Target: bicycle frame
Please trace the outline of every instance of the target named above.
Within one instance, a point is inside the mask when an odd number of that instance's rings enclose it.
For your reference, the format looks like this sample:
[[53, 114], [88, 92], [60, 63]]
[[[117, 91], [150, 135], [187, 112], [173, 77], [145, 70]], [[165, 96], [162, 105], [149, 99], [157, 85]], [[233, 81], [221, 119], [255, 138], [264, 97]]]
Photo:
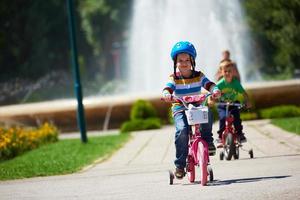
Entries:
[[[222, 147], [224, 148], [225, 156], [227, 160], [231, 160], [232, 154], [236, 160], [239, 156], [239, 152], [238, 149], [241, 145], [237, 139], [238, 137], [233, 125], [234, 119], [233, 115], [230, 114], [229, 109], [230, 106], [237, 106], [235, 107], [240, 108], [244, 105], [237, 103], [232, 103], [228, 102], [226, 103], [219, 103], [216, 105], [221, 105], [226, 106], [226, 114], [225, 125], [225, 129], [222, 134], [222, 146], [218, 146], [218, 147]], [[222, 161], [223, 157], [223, 154], [220, 154], [220, 158]]]
[[222, 134], [222, 142], [224, 145], [224, 139], [227, 134], [233, 134], [235, 140], [233, 141], [236, 141], [237, 137], [235, 130], [233, 125], [234, 119], [233, 115], [230, 114], [229, 109], [230, 106], [234, 106], [238, 108], [240, 108], [244, 105], [237, 103], [232, 103], [226, 102], [228, 103], [219, 103], [216, 105], [224, 105], [226, 106], [226, 110], [225, 129], [223, 133]]
[[205, 158], [208, 162], [209, 163], [208, 149], [208, 145], [206, 141], [205, 140], [201, 138], [201, 132], [199, 131], [200, 129], [200, 124], [194, 125], [194, 130], [192, 134], [191, 136], [190, 134], [189, 147], [189, 155], [191, 155], [193, 157], [195, 165], [197, 165], [199, 164], [198, 153], [198, 146], [199, 142], [201, 142], [205, 148], [205, 150], [208, 152], [205, 152]]
[[[200, 166], [201, 168], [201, 185], [206, 185], [208, 175], [210, 175], [210, 181], [214, 180], [213, 179], [213, 175], [212, 170], [209, 165], [210, 165], [210, 161], [209, 157], [208, 146], [207, 142], [203, 139], [202, 140], [200, 129], [201, 124], [196, 123], [198, 124], [190, 125], [191, 127], [192, 132], [189, 137], [189, 147], [187, 159], [187, 164], [186, 169], [190, 183], [195, 181], [195, 166]], [[203, 97], [197, 98], [190, 98], [193, 99], [198, 99], [195, 102], [192, 100], [189, 102], [184, 101], [184, 99], [176, 97], [174, 98], [177, 100], [181, 101], [186, 108], [187, 109], [189, 109], [188, 103], [202, 102], [207, 98], [208, 94], [204, 99]]]
[[[190, 136], [189, 147], [189, 151], [187, 159], [187, 169], [188, 177], [190, 182], [194, 182], [195, 180], [195, 166], [200, 166], [201, 168], [201, 185], [206, 185], [207, 182], [208, 172], [210, 172], [210, 176], [212, 173], [212, 169], [208, 169], [210, 162], [207, 142], [203, 139], [201, 138], [200, 125], [201, 124], [195, 124], [197, 125], [193, 125], [192, 129], [194, 129], [193, 133]], [[212, 181], [213, 177], [212, 178], [209, 179]]]

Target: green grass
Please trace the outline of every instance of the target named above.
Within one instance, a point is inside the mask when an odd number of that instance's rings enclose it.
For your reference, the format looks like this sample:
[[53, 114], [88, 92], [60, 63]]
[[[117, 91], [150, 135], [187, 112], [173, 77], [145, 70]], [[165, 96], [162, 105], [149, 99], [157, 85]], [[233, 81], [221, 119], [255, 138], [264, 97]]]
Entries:
[[295, 133], [298, 135], [300, 135], [300, 117], [294, 117], [292, 118], [286, 118], [272, 119], [271, 122], [273, 124], [280, 127], [281, 128], [285, 130], [290, 132]]
[[104, 158], [109, 156], [129, 140], [130, 136], [129, 134], [122, 134], [118, 135], [97, 137], [90, 137], [88, 143], [83, 144], [80, 139], [69, 139], [61, 140], [55, 143], [43, 146], [37, 149], [28, 152], [13, 159], [0, 162], [0, 180], [16, 179], [40, 176], [45, 176], [65, 174], [75, 172], [92, 163], [99, 158]]

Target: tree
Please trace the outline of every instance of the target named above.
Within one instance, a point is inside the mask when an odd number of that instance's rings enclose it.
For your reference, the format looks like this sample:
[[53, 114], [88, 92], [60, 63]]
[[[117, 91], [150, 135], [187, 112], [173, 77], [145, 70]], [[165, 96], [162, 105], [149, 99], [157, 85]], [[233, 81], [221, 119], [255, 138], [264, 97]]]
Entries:
[[[66, 1], [58, 0], [39, 1], [33, 0], [19, 1], [1, 0], [0, 5], [0, 93], [7, 89], [9, 84], [13, 99], [21, 99], [23, 94], [28, 94], [28, 89], [32, 93], [37, 92], [36, 96], [40, 97], [42, 92], [38, 91], [35, 86], [38, 81], [47, 82], [42, 80], [50, 80], [56, 84], [48, 84], [47, 94], [51, 94], [50, 89], [54, 89], [52, 93], [56, 95], [68, 93], [72, 83], [67, 76], [71, 76], [69, 34], [67, 16]], [[114, 45], [114, 43], [122, 43], [127, 39], [124, 35], [125, 29], [127, 28], [131, 5], [132, 0], [84, 0], [86, 1], [75, 0], [75, 9], [77, 41], [78, 47], [79, 65], [84, 89], [90, 94], [94, 94], [100, 91], [105, 83], [113, 79], [112, 58], [114, 48], [120, 48], [120, 45]], [[61, 92], [57, 92], [57, 86], [60, 86]], [[26, 88], [17, 88], [19, 85], [26, 86]], [[55, 79], [47, 75], [55, 74]], [[41, 86], [40, 90], [46, 89]], [[42, 101], [42, 97], [37, 99]]]
[[105, 74], [111, 79], [112, 64], [113, 65], [111, 56], [113, 48], [113, 44], [116, 42], [122, 43], [125, 39], [124, 33], [127, 27], [130, 11], [132, 0], [86, 0], [84, 1], [79, 1], [79, 10], [81, 18], [82, 23], [82, 27], [85, 32], [87, 39], [89, 43], [93, 48], [94, 56], [99, 58], [100, 71]]
[[262, 72], [275, 74], [278, 73], [284, 73], [290, 76], [294, 73], [295, 69], [300, 69], [300, 23], [300, 0], [275, 0], [271, 1], [267, 0], [243, 0], [246, 8], [246, 12], [248, 16], [249, 23], [253, 30], [253, 34], [263, 50], [265, 57], [265, 65]]
[[50, 0], [46, 2], [30, 0], [26, 1], [14, 1], [4, 0], [0, 2], [1, 11], [0, 12], [1, 23], [0, 32], [0, 51], [1, 78], [13, 77], [22, 74], [22, 78], [36, 78], [54, 69], [67, 68], [68, 64], [67, 61], [69, 45], [68, 42], [67, 22], [64, 1], [56, 0]]

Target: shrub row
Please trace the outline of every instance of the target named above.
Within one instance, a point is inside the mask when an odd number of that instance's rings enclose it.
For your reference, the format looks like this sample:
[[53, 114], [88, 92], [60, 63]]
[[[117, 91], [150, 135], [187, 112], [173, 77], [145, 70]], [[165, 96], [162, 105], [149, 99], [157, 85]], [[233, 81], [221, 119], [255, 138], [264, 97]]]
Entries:
[[292, 105], [285, 105], [281, 106], [278, 106], [270, 108], [260, 110], [259, 115], [260, 118], [278, 118], [295, 117], [300, 116], [300, 107], [299, 107]]
[[277, 106], [269, 108], [267, 108], [251, 112], [245, 112], [241, 113], [241, 116], [242, 120], [264, 119], [285, 118], [290, 117], [295, 117], [300, 116], [300, 107], [298, 107], [294, 105], [280, 105], [282, 106]]
[[38, 147], [43, 144], [48, 143], [54, 142], [58, 140], [58, 131], [56, 127], [48, 123], [44, 123], [44, 124], [37, 128], [31, 128], [33, 129], [18, 127], [12, 127], [7, 129], [0, 127], [0, 161], [9, 159], [21, 154], [26, 151], [34, 149]]
[[160, 118], [157, 117], [157, 113], [155, 109], [151, 103], [145, 100], [137, 100], [133, 105], [130, 114], [130, 120], [122, 124], [120, 131], [123, 133], [140, 130], [155, 129], [161, 128], [161, 122]]
[[123, 133], [133, 131], [142, 130], [155, 129], [159, 129], [161, 126], [161, 122], [159, 118], [150, 118], [146, 119], [139, 119], [128, 121], [122, 124], [121, 128], [121, 132]]
[[[156, 129], [161, 127], [162, 122], [158, 117], [157, 119], [157, 114], [155, 109], [150, 102], [143, 100], [137, 100], [133, 105], [130, 115], [130, 120], [122, 124], [121, 129], [121, 133], [135, 131], [137, 130]], [[241, 119], [244, 120], [265, 119], [280, 118], [293, 117], [300, 116], [300, 107], [293, 105], [283, 105], [259, 110], [255, 110], [250, 112], [246, 111], [241, 111]], [[211, 110], [214, 116], [214, 120], [217, 121], [218, 117], [217, 109], [214, 106]], [[169, 123], [174, 124], [171, 109], [168, 115], [168, 119]]]
[[[244, 120], [266, 119], [283, 118], [292, 117], [296, 117], [300, 116], [300, 107], [298, 107], [294, 105], [279, 105], [281, 106], [277, 106], [263, 109], [250, 111], [242, 111], [241, 114], [241, 119]], [[214, 119], [214, 121], [218, 121], [218, 113], [216, 107], [214, 107], [210, 109], [213, 113]], [[170, 111], [169, 118], [168, 116], [170, 124], [173, 124], [173, 120], [171, 112]]]

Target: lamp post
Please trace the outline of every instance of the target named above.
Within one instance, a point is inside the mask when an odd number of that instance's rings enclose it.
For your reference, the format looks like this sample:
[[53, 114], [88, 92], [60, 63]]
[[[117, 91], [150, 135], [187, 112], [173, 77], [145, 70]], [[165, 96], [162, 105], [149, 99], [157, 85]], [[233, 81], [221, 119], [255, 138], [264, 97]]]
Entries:
[[78, 123], [81, 135], [81, 141], [86, 144], [87, 140], [85, 122], [84, 107], [82, 101], [82, 92], [80, 80], [80, 75], [78, 65], [78, 61], [77, 52], [75, 26], [74, 7], [73, 0], [67, 0], [68, 21], [69, 26], [70, 42], [72, 57], [73, 74], [75, 83], [74, 86], [77, 99], [77, 123]]

